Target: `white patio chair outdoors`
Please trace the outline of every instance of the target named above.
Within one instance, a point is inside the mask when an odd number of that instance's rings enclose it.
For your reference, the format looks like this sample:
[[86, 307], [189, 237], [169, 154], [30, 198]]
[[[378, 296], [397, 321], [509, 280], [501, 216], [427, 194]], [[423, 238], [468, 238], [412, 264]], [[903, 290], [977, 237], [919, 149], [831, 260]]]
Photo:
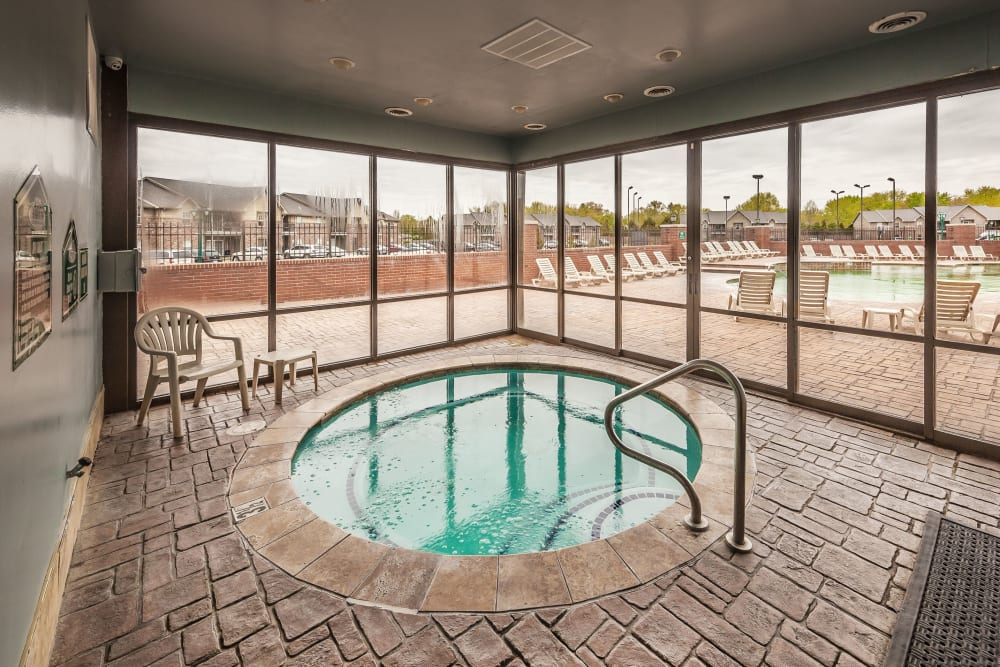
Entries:
[[926, 250], [925, 246], [921, 245], [916, 245], [915, 250], [918, 258], [922, 260], [926, 258]]
[[662, 276], [666, 274], [676, 274], [676, 270], [671, 270], [654, 264], [645, 252], [640, 251], [636, 253], [642, 268], [649, 273], [655, 276]]
[[764, 257], [763, 253], [753, 249], [746, 241], [733, 241], [734, 244], [743, 252], [745, 257], [755, 258]]
[[847, 259], [840, 245], [834, 244], [829, 245], [830, 252], [832, 257], [842, 259]]
[[901, 257], [904, 259], [915, 262], [920, 260], [911, 250], [908, 245], [900, 244], [899, 247]]
[[[669, 274], [673, 275], [679, 272], [681, 273], [685, 272], [685, 267], [682, 265], [670, 262], [665, 256], [662, 251], [657, 250], [653, 251], [653, 255], [661, 267], [667, 269]], [[672, 269], [673, 273], [670, 273]]]
[[709, 244], [716, 252], [719, 255], [723, 258], [733, 259], [738, 258], [741, 256], [740, 254], [726, 249], [720, 242], [714, 241], [709, 242]]
[[735, 241], [727, 241], [726, 245], [728, 249], [735, 257], [740, 258], [745, 258], [752, 257], [752, 253], [748, 253], [740, 244]]
[[[144, 394], [137, 419], [139, 426], [143, 423], [156, 388], [162, 382], [169, 382], [173, 438], [183, 438], [182, 420], [183, 410], [180, 393], [180, 384], [191, 381], [196, 381], [193, 406], [198, 407], [209, 377], [236, 369], [243, 410], [248, 413], [250, 408], [247, 392], [247, 384], [241, 338], [234, 336], [222, 336], [215, 333], [207, 319], [195, 310], [179, 307], [163, 307], [148, 312], [139, 319], [134, 330], [135, 341], [140, 351], [150, 355], [149, 368]], [[203, 354], [203, 337], [233, 342], [234, 354], [232, 359], [204, 359]]]
[[864, 245], [865, 253], [869, 259], [874, 260], [880, 258], [880, 254], [877, 248], [873, 245]]
[[878, 245], [879, 258], [880, 257], [884, 259], [894, 260], [903, 258], [903, 256], [892, 252], [888, 245]]
[[[720, 261], [726, 257], [718, 253], [718, 252], [709, 242], [703, 242], [702, 247], [701, 260], [705, 262], [715, 262]], [[686, 243], [684, 247], [686, 252]]]
[[628, 266], [628, 269], [634, 274], [644, 278], [655, 274], [645, 270], [639, 263], [634, 254], [630, 253], [623, 253], [622, 256], [625, 260]]
[[774, 250], [768, 249], [764, 249], [760, 248], [756, 242], [752, 240], [744, 242], [747, 244], [753, 249], [761, 253], [764, 257], [776, 256], [780, 254], [779, 252]]
[[[641, 279], [645, 278], [645, 273], [638, 274], [628, 269], [621, 269], [622, 280]], [[606, 254], [604, 257], [610, 271], [614, 274], [618, 269], [616, 264], [614, 254]]]
[[[936, 284], [936, 327], [939, 332], [958, 332], [968, 334], [974, 342], [976, 334], [982, 335], [985, 343], [994, 333], [987, 329], [982, 329], [977, 325], [973, 304], [981, 286], [977, 281], [938, 280]], [[922, 304], [918, 310], [905, 307], [901, 309], [901, 328], [909, 317], [916, 333], [922, 333], [925, 314], [925, 309]]]
[[845, 244], [842, 246], [842, 250], [846, 258], [852, 260], [863, 260], [868, 258], [868, 255], [856, 253], [852, 245]]
[[[558, 277], [549, 257], [542, 257], [535, 260], [540, 272], [540, 277], [532, 280], [533, 285], [541, 287], [552, 287], [554, 288], [558, 286]], [[580, 279], [572, 280], [567, 277], [564, 284], [568, 287], [580, 286]]]
[[813, 247], [809, 244], [803, 244], [802, 248], [804, 256], [808, 258], [813, 258], [822, 257], [822, 255], [817, 253]]
[[818, 271], [802, 270], [799, 275], [799, 302], [798, 317], [804, 319], [820, 319], [829, 323], [834, 323], [831, 313], [828, 298], [830, 273], [826, 271]]
[[965, 261], [969, 261], [973, 259], [969, 254], [965, 247], [961, 245], [953, 245], [952, 252], [954, 253], [950, 259]]
[[589, 255], [586, 257], [591, 268], [591, 274], [600, 278], [606, 282], [610, 283], [614, 283], [614, 275], [605, 268], [598, 256], [594, 255]]
[[575, 265], [571, 257], [564, 255], [564, 267], [565, 277], [567, 284], [574, 282], [581, 286], [594, 285], [603, 282], [603, 278], [600, 278], [588, 272], [580, 272]]
[[763, 313], [782, 316], [784, 304], [775, 298], [774, 291], [776, 272], [770, 271], [745, 270], [740, 272], [739, 281], [736, 292], [729, 297], [728, 310]]
[[969, 249], [973, 258], [986, 260], [991, 261], [996, 261], [997, 259], [996, 255], [990, 254], [985, 252], [982, 246], [970, 246]]

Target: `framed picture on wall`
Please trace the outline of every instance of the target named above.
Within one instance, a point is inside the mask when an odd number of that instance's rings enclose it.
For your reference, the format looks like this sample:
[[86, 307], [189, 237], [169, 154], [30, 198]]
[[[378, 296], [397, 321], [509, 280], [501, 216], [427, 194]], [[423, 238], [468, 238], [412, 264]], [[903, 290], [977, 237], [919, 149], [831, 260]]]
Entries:
[[99, 140], [98, 134], [99, 118], [99, 66], [98, 55], [92, 27], [89, 16], [86, 21], [86, 36], [87, 90], [87, 129], [95, 143]]
[[78, 244], [74, 221], [70, 221], [62, 249], [62, 269], [63, 273], [62, 304], [62, 320], [67, 319], [79, 302]]
[[51, 282], [51, 228], [52, 214], [40, 171], [35, 167], [16, 195], [14, 201], [14, 238], [13, 351], [12, 368], [16, 368], [38, 349], [51, 332], [52, 325]]

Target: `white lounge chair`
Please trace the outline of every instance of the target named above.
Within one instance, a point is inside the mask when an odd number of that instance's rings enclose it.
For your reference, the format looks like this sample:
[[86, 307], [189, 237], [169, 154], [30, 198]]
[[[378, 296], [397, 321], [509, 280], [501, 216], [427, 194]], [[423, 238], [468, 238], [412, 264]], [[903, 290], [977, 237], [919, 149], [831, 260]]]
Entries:
[[842, 246], [842, 249], [846, 258], [852, 260], [864, 260], [868, 258], [868, 254], [860, 254], [856, 253], [853, 246], [846, 244]]
[[996, 261], [997, 257], [995, 255], [986, 253], [985, 252], [982, 246], [970, 246], [969, 249], [973, 258], [991, 261]]
[[[705, 262], [716, 262], [726, 258], [721, 254], [708, 242], [704, 242], [702, 245], [701, 256], [701, 260]], [[686, 243], [685, 248], [686, 250]]]
[[680, 272], [682, 273], [686, 270], [683, 265], [670, 262], [665, 256], [662, 251], [656, 250], [653, 253], [654, 257], [662, 268], [668, 269], [669, 274], [671, 268], [674, 273]]
[[732, 243], [742, 251], [745, 257], [752, 258], [764, 257], [763, 253], [753, 249], [746, 241], [733, 241]]
[[753, 249], [761, 253], [763, 257], [768, 257], [780, 255], [781, 254], [777, 251], [769, 249], [764, 249], [760, 248], [756, 242], [752, 240], [744, 242], [747, 244]]
[[734, 259], [741, 257], [741, 253], [737, 253], [726, 249], [720, 242], [712, 241], [708, 242], [710, 247], [714, 248], [717, 254], [721, 255], [723, 258]]
[[894, 260], [903, 258], [903, 256], [892, 252], [888, 245], [878, 245], [879, 256], [883, 259]]
[[822, 255], [815, 252], [814, 248], [808, 244], [803, 244], [802, 248], [804, 256], [808, 258], [813, 258], [822, 257]]
[[880, 254], [877, 248], [873, 245], [864, 245], [865, 253], [870, 260], [875, 260], [880, 258]]
[[626, 262], [630, 271], [639, 276], [644, 277], [662, 275], [662, 273], [657, 274], [646, 270], [638, 261], [634, 254], [630, 253], [623, 253], [622, 256]]
[[635, 253], [643, 269], [655, 276], [672, 275], [676, 274], [677, 270], [671, 267], [665, 267], [653, 263], [645, 252], [639, 252]]
[[735, 241], [727, 241], [726, 245], [731, 253], [738, 258], [746, 258], [751, 257], [754, 255], [746, 251], [740, 244]]
[[[140, 351], [150, 355], [149, 369], [143, 398], [137, 420], [139, 426], [143, 423], [156, 388], [162, 381], [169, 384], [173, 437], [182, 438], [184, 434], [182, 427], [183, 408], [180, 395], [180, 384], [191, 381], [196, 382], [193, 406], [198, 407], [209, 377], [236, 370], [242, 406], [246, 413], [250, 410], [241, 338], [233, 336], [222, 336], [215, 333], [207, 319], [195, 310], [179, 307], [163, 307], [148, 312], [139, 319], [134, 330], [135, 342]], [[203, 356], [203, 337], [233, 342], [234, 352], [233, 358], [206, 360]]]
[[912, 250], [907, 245], [901, 244], [899, 246], [900, 254], [902, 258], [907, 260], [916, 262], [921, 260], [917, 256], [913, 254]]
[[614, 274], [606, 270], [599, 257], [595, 255], [589, 255], [586, 257], [591, 268], [591, 273], [609, 283], [614, 283]]
[[916, 245], [915, 248], [918, 258], [922, 260], [926, 258], [926, 251], [925, 246], [921, 245]]
[[969, 254], [965, 247], [961, 245], [953, 245], [952, 252], [954, 253], [951, 258], [954, 260], [969, 261], [973, 259]]
[[[623, 280], [632, 280], [645, 278], [645, 273], [638, 274], [628, 269], [622, 268], [621, 272]], [[614, 273], [618, 270], [615, 259], [614, 254], [606, 254], [604, 257], [611, 272]]]
[[[976, 333], [983, 336], [983, 341], [987, 343], [994, 332], [977, 327], [973, 304], [981, 286], [979, 282], [969, 281], [938, 280], [936, 284], [936, 326], [938, 332], [958, 332], [968, 334], [974, 342]], [[901, 309], [901, 327], [907, 318], [911, 319], [915, 333], [922, 333], [925, 313], [924, 305], [916, 311], [905, 307]]]
[[783, 315], [783, 302], [778, 302], [774, 295], [774, 286], [777, 274], [773, 271], [745, 270], [740, 272], [739, 281], [736, 292], [729, 296], [728, 309], [747, 312], [755, 312], [776, 315]]
[[830, 252], [832, 257], [842, 259], [847, 259], [840, 245], [834, 244], [829, 245]]
[[[540, 272], [540, 277], [532, 280], [533, 285], [541, 287], [550, 287], [554, 288], [558, 286], [558, 276], [549, 258], [543, 257], [535, 260]], [[566, 276], [565, 281], [565, 287], [572, 287], [579, 286], [582, 281], [578, 278], [573, 280]]]
[[831, 313], [828, 299], [829, 283], [829, 271], [818, 271], [802, 270], [799, 275], [799, 299], [798, 318], [803, 319], [821, 319], [826, 322], [834, 323]]
[[574, 282], [583, 286], [600, 284], [604, 279], [587, 272], [580, 272], [575, 265], [571, 257], [567, 256], [564, 256], [564, 271], [567, 284]]

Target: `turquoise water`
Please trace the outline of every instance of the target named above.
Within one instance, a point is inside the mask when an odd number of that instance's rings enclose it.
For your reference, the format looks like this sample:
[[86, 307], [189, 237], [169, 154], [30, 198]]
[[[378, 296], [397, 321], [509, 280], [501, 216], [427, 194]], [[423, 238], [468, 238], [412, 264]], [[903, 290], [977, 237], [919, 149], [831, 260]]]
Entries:
[[[870, 271], [830, 271], [830, 290], [829, 297], [831, 301], [876, 302], [897, 302], [903, 304], [920, 303], [923, 299], [923, 266], [887, 265], [875, 264]], [[1000, 267], [979, 265], [952, 267], [938, 267], [938, 278], [950, 280], [974, 280], [981, 283], [981, 293], [1000, 292]], [[775, 293], [787, 295], [786, 274], [779, 271], [775, 285]], [[738, 283], [738, 278], [730, 278], [726, 282], [734, 285]]]
[[[357, 535], [383, 543], [446, 554], [485, 555], [552, 550], [605, 537], [641, 523], [672, 504], [681, 494], [679, 483], [617, 452], [603, 428], [603, 408], [624, 387], [611, 381], [576, 374], [541, 371], [495, 370], [455, 374], [389, 389], [356, 404], [311, 431], [301, 443], [292, 462], [292, 479], [303, 500], [321, 517]], [[691, 425], [663, 402], [641, 396], [620, 409], [617, 430], [625, 442], [676, 466], [693, 481], [701, 463], [701, 445]]]

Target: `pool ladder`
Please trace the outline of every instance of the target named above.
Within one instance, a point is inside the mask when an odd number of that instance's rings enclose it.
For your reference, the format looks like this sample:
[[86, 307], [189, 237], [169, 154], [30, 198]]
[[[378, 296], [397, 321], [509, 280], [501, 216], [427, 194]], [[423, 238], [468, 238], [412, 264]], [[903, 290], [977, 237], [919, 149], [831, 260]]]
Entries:
[[664, 373], [617, 396], [607, 405], [604, 415], [604, 424], [608, 435], [617, 449], [626, 455], [669, 475], [679, 482], [690, 500], [691, 512], [683, 521], [690, 529], [699, 533], [710, 528], [707, 520], [702, 516], [701, 501], [692, 484], [682, 472], [670, 465], [626, 445], [614, 430], [613, 421], [615, 409], [624, 403], [657, 387], [698, 370], [708, 370], [723, 378], [733, 391], [736, 399], [736, 411], [734, 481], [734, 503], [732, 528], [724, 537], [731, 550], [743, 553], [752, 551], [752, 542], [745, 536], [746, 484], [746, 422], [747, 404], [745, 390], [736, 375], [720, 363], [706, 359], [695, 359]]

